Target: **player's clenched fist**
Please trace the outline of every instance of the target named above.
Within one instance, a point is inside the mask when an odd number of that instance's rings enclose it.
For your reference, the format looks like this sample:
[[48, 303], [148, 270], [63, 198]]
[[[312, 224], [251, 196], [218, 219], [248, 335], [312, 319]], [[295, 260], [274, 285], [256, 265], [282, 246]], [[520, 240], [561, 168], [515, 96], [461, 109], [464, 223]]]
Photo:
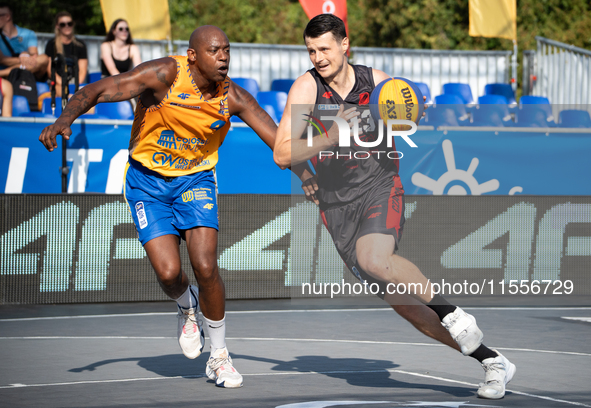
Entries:
[[56, 138], [58, 134], [63, 136], [65, 140], [69, 140], [72, 131], [68, 124], [62, 123], [58, 120], [54, 124], [47, 127], [42, 131], [39, 140], [46, 148], [50, 152], [54, 150], [57, 146]]

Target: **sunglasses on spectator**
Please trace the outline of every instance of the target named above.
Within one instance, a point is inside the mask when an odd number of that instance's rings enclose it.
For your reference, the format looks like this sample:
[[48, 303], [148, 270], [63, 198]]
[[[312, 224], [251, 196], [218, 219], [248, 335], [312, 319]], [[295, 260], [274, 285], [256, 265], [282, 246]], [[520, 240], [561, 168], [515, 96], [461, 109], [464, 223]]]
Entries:
[[72, 27], [74, 26], [74, 22], [72, 21], [68, 21], [70, 22], [63, 22], [59, 23], [59, 27], [61, 28], [65, 28], [66, 26], [68, 27]]
[[129, 29], [128, 27], [118, 27], [117, 30], [120, 31], [127, 31], [128, 33]]

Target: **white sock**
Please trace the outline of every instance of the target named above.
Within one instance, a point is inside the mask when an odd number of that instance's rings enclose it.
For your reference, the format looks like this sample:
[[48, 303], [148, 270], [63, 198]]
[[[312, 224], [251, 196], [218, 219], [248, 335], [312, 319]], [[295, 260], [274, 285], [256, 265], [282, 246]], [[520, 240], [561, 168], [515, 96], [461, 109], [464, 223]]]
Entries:
[[218, 349], [222, 349], [226, 347], [225, 336], [226, 329], [225, 324], [225, 315], [222, 320], [218, 321], [214, 321], [207, 318], [203, 316], [206, 328], [210, 341], [210, 349], [212, 354]]
[[[184, 309], [188, 309], [197, 307], [198, 301], [193, 294], [191, 290], [191, 285], [189, 285], [187, 289], [176, 301], [179, 306]], [[195, 287], [194, 288], [195, 294], [197, 294], [197, 291]]]

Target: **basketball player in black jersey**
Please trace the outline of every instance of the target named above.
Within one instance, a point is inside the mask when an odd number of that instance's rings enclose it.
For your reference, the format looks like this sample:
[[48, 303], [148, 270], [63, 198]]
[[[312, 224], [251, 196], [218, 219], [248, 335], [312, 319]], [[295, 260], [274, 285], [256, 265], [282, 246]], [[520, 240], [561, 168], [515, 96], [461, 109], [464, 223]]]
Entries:
[[[377, 121], [372, 118], [368, 108], [369, 96], [377, 84], [390, 77], [384, 72], [367, 67], [349, 65], [347, 58], [349, 44], [343, 21], [331, 14], [322, 14], [311, 19], [304, 32], [304, 40], [314, 67], [296, 80], [289, 93], [286, 107], [279, 127], [274, 149], [275, 162], [282, 168], [311, 160], [316, 170], [317, 183], [311, 182], [304, 188], [319, 206], [324, 223], [332, 237], [338, 252], [348, 267], [362, 282], [379, 284], [381, 297], [421, 332], [479, 361], [485, 370], [485, 382], [479, 385], [478, 396], [497, 400], [505, 395], [505, 386], [515, 374], [515, 366], [499, 353], [482, 344], [483, 335], [473, 316], [450, 304], [441, 296], [418, 291], [412, 292], [410, 284], [421, 284], [423, 288], [429, 284], [428, 280], [413, 263], [395, 254], [404, 225], [404, 191], [398, 173], [398, 162], [394, 146], [388, 148], [385, 141], [377, 147], [367, 148], [359, 146], [351, 139], [350, 147], [339, 146], [339, 130], [336, 124], [312, 138], [312, 146], [308, 144], [306, 119], [314, 120], [320, 117], [337, 116], [359, 127], [359, 139], [364, 142], [376, 140]], [[387, 283], [405, 284], [412, 295], [403, 299], [398, 295], [388, 294]], [[330, 125], [332, 121], [324, 120], [324, 125]]]

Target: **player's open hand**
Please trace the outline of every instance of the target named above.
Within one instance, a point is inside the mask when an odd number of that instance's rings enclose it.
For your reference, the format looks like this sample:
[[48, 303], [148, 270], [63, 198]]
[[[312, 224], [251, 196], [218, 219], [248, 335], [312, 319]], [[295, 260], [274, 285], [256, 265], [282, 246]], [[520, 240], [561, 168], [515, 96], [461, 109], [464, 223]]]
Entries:
[[53, 124], [45, 128], [41, 133], [39, 140], [46, 148], [50, 152], [57, 148], [57, 143], [56, 139], [57, 135], [62, 135], [65, 140], [69, 140], [72, 133], [71, 128], [67, 124], [59, 123], [59, 120]]
[[313, 202], [317, 205], [320, 204], [316, 196], [316, 192], [318, 191], [317, 176], [313, 174], [313, 176], [303, 181], [302, 188], [305, 194], [307, 200]]
[[[429, 105], [427, 105], [426, 100], [427, 99], [426, 96], [423, 96], [424, 108], [424, 110], [422, 114], [422, 117], [425, 117], [426, 115], [425, 111], [428, 109]], [[420, 121], [420, 118], [419, 119]]]

